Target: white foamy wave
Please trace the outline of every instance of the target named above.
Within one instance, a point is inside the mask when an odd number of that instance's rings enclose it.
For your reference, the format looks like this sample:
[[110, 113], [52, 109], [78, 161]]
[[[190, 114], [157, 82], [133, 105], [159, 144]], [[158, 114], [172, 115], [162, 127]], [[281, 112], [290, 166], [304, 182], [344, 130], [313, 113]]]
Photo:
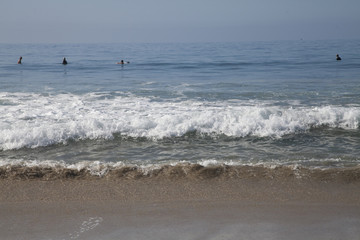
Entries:
[[266, 137], [280, 137], [287, 134], [305, 131], [313, 127], [324, 126], [337, 128], [354, 129], [359, 128], [360, 110], [358, 106], [345, 107], [337, 106], [309, 107], [298, 107], [294, 108], [275, 106], [271, 106], [267, 103], [233, 102], [229, 101], [217, 102], [196, 101], [192, 100], [177, 102], [161, 102], [141, 97], [100, 94], [91, 94], [81, 95], [67, 94], [49, 95], [14, 93], [0, 93], [1, 100], [4, 104], [0, 105], [0, 149], [5, 150], [27, 147], [32, 148], [54, 144], [65, 143], [70, 139], [78, 140], [103, 138], [112, 140], [114, 132], [123, 136], [138, 137], [145, 137], [151, 139], [160, 139], [166, 137], [178, 137], [192, 131], [208, 134], [221, 134], [237, 137], [253, 136]]

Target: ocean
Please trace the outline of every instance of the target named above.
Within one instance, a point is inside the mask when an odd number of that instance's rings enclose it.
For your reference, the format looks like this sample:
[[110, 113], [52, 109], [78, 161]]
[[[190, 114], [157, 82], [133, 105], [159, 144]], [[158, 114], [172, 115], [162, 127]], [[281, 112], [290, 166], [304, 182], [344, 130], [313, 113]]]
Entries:
[[[251, 166], [329, 169], [359, 168], [360, 162], [360, 40], [298, 41], [286, 41], [223, 43], [148, 43], [100, 44], [0, 44], [0, 165], [3, 175], [11, 169], [19, 167], [49, 167], [89, 171], [93, 175], [104, 176], [111, 169], [130, 167], [137, 168], [146, 173], [150, 170], [179, 165], [222, 166]], [[115, 64], [121, 60], [130, 61], [128, 65]], [[67, 59], [68, 65], [61, 65], [63, 57]], [[19, 56], [23, 57], [22, 64], [16, 64]], [[336, 53], [342, 57], [342, 61], [336, 61]]]

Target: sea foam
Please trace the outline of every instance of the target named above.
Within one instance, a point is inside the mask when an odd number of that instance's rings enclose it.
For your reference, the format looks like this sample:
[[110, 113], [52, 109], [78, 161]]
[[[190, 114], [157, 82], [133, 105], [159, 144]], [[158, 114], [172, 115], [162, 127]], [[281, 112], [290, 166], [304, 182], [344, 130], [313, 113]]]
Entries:
[[270, 105], [266, 102], [226, 101], [215, 102], [191, 100], [183, 101], [156, 101], [156, 99], [136, 97], [119, 94], [114, 95], [95, 93], [81, 95], [67, 94], [46, 95], [22, 93], [1, 93], [0, 118], [0, 150], [18, 149], [24, 147], [33, 148], [55, 144], [64, 143], [70, 140], [95, 139], [112, 139], [115, 134], [136, 138], [143, 137], [156, 140], [166, 137], [180, 137], [190, 132], [195, 132], [214, 136], [223, 135], [234, 137], [242, 137], [251, 136], [279, 138], [287, 134], [294, 134], [318, 127], [324, 126], [333, 128], [358, 129], [360, 118], [360, 106], [337, 106], [327, 105], [314, 107], [300, 106], [289, 107]]

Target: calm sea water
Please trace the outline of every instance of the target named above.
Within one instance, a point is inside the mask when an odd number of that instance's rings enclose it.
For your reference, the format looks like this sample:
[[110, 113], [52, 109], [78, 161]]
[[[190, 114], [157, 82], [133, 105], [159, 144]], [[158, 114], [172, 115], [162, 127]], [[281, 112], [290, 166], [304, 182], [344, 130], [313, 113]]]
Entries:
[[[68, 164], [104, 162], [115, 164], [171, 164], [179, 162], [206, 163], [287, 165], [296, 164], [313, 167], [331, 167], [358, 166], [360, 162], [360, 41], [290, 41], [235, 43], [95, 44], [0, 44], [0, 165], [23, 162], [35, 164], [43, 162], [59, 162]], [[122, 59], [131, 63], [123, 65], [115, 64]], [[63, 56], [67, 58], [69, 65], [61, 65]], [[23, 56], [23, 65], [16, 64], [19, 56]], [[340, 54], [342, 61], [335, 61], [335, 54]]]

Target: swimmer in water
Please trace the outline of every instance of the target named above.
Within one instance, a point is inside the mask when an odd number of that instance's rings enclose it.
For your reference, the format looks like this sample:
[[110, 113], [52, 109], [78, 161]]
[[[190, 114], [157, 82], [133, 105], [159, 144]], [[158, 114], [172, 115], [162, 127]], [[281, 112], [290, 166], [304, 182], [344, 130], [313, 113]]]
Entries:
[[339, 54], [336, 55], [336, 60], [340, 61], [341, 60], [341, 56], [340, 58]]
[[64, 56], [62, 64], [65, 65], [67, 64], [67, 61], [65, 57]]
[[117, 64], [121, 64], [121, 65], [125, 64], [129, 64], [131, 62], [124, 62], [124, 60], [119, 61], [121, 62], [117, 62]]
[[21, 55], [17, 63], [18, 64], [22, 64], [21, 60], [22, 62], [22, 57]]

